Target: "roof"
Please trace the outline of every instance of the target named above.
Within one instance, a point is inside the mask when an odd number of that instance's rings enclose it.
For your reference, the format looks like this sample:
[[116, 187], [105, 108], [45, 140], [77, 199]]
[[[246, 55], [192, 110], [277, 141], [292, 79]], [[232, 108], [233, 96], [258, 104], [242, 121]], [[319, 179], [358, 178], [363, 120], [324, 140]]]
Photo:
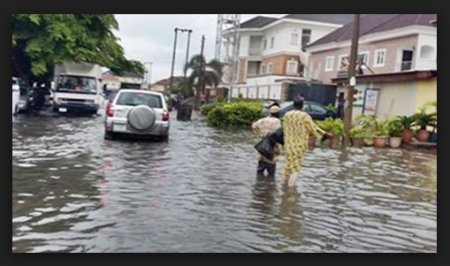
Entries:
[[[138, 78], [143, 79], [144, 77], [144, 76], [133, 72], [125, 71], [119, 76], [121, 77]], [[102, 75], [108, 75], [120, 77], [110, 70], [107, 71], [102, 73]]]
[[240, 24], [240, 28], [261, 28], [279, 19], [276, 19], [278, 18], [259, 16], [257, 16]]
[[353, 14], [290, 14], [283, 17], [284, 18], [289, 19], [293, 19], [304, 20], [320, 22], [337, 24], [341, 24], [343, 25], [349, 23], [353, 20]]
[[[170, 77], [168, 78], [162, 79], [152, 84], [152, 86], [155, 85], [159, 85], [168, 86], [170, 83]], [[180, 82], [184, 80], [184, 76], [174, 76], [173, 79], [173, 83], [175, 84]]]
[[[374, 33], [381, 32], [414, 25], [432, 26], [432, 21], [437, 19], [437, 14], [369, 14], [361, 16], [360, 21], [360, 36], [362, 36]], [[338, 29], [312, 43], [308, 47], [334, 42], [346, 41], [351, 39], [352, 35], [353, 22], [351, 22]]]

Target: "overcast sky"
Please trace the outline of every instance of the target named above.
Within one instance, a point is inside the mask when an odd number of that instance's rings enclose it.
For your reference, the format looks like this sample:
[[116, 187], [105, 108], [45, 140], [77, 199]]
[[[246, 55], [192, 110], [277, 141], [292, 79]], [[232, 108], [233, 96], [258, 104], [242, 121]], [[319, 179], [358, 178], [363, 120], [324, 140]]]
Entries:
[[[194, 30], [191, 35], [189, 56], [200, 53], [201, 47], [201, 36], [205, 34], [205, 40], [204, 55], [208, 61], [214, 58], [217, 16], [216, 14], [183, 15], [175, 14], [144, 15], [132, 14], [115, 15], [119, 24], [119, 31], [115, 32], [120, 39], [120, 43], [124, 47], [127, 58], [144, 62], [153, 62], [151, 81], [153, 83], [159, 80], [170, 76], [174, 38], [174, 27], [185, 28]], [[178, 32], [175, 68], [174, 75], [182, 75], [182, 69], [186, 59], [187, 33]], [[241, 22], [242, 22], [258, 15], [246, 14], [241, 16]], [[266, 16], [279, 17], [283, 15], [277, 14], [260, 14]]]

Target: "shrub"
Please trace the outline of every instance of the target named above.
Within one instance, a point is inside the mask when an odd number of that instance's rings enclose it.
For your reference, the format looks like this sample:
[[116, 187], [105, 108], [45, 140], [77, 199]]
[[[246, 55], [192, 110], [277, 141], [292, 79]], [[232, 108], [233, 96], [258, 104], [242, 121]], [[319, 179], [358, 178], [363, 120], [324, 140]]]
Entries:
[[342, 136], [343, 134], [343, 130], [344, 126], [343, 125], [343, 121], [340, 119], [327, 118], [323, 121], [316, 121], [316, 124], [323, 130], [327, 132], [329, 132], [336, 136]]
[[415, 121], [415, 116], [399, 116], [396, 118], [398, 118], [404, 129], [410, 129], [414, 123]]
[[213, 110], [213, 109], [217, 107], [222, 106], [226, 103], [224, 102], [215, 102], [217, 103], [206, 104], [201, 107], [201, 114], [204, 115], [208, 115], [209, 112]]
[[404, 128], [401, 121], [398, 119], [393, 119], [387, 122], [387, 130], [389, 134], [389, 136], [394, 137], [400, 137], [402, 134]]
[[248, 127], [255, 121], [261, 118], [262, 103], [260, 102], [237, 101], [235, 102], [225, 103], [214, 108], [207, 114], [208, 118], [208, 124], [212, 126], [223, 127], [243, 126]]
[[351, 128], [350, 132], [350, 136], [353, 138], [364, 138], [366, 136], [366, 132], [364, 128], [358, 127], [355, 127]]

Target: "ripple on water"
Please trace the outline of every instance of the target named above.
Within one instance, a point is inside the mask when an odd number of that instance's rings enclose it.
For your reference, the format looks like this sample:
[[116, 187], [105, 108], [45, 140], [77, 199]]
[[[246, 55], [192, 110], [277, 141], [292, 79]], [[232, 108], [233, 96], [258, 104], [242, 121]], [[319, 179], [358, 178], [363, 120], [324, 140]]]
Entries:
[[285, 160], [281, 156], [275, 180], [255, 178], [257, 154], [253, 147], [256, 140], [248, 130], [220, 130], [206, 127], [198, 118], [186, 123], [177, 121], [172, 113], [169, 143], [149, 141], [103, 141], [103, 117], [58, 117], [45, 119], [18, 117], [13, 126], [13, 198], [18, 200], [13, 203], [13, 252], [261, 252], [436, 252], [436, 157], [418, 152], [386, 149], [380, 150], [352, 148], [346, 151], [317, 147], [306, 155], [301, 173], [295, 191], [287, 190], [280, 184]]

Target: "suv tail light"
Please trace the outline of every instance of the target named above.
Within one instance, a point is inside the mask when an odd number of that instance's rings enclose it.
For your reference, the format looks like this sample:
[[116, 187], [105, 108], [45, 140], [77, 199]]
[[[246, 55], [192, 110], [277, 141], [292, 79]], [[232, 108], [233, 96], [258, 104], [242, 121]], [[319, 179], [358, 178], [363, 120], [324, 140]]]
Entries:
[[106, 115], [109, 117], [113, 117], [114, 115], [114, 107], [112, 103], [110, 103], [112, 102], [108, 100], [106, 106]]
[[163, 110], [162, 116], [162, 120], [165, 121], [169, 121], [169, 114], [167, 110]]

